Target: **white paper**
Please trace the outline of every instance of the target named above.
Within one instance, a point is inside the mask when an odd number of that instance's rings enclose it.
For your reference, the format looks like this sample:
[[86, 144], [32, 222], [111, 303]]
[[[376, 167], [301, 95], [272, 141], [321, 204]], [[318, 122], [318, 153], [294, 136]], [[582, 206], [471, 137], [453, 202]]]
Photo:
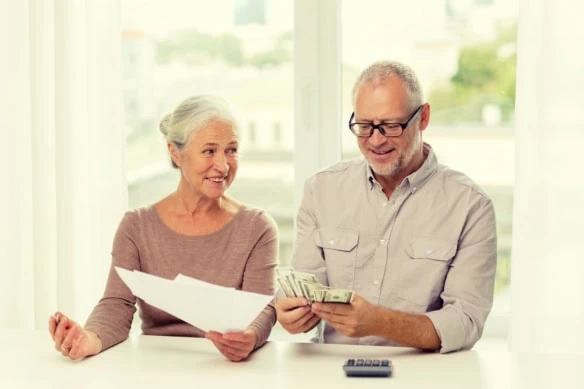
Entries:
[[244, 331], [274, 297], [272, 296], [243, 291], [211, 284], [182, 275], [177, 276], [175, 280], [170, 280], [135, 270], [133, 272], [116, 266], [116, 271], [132, 292], [136, 296], [148, 303], [204, 331], [214, 330], [219, 332]]
[[175, 278], [175, 281], [178, 282], [185, 283], [191, 285], [203, 287], [214, 288], [227, 288], [225, 287], [214, 284], [206, 282], [190, 277], [184, 275], [179, 273]]

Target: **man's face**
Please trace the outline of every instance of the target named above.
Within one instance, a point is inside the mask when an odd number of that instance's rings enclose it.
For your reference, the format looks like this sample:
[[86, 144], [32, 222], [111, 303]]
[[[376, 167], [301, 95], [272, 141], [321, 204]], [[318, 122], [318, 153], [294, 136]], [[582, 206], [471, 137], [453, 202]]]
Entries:
[[[420, 148], [422, 140], [419, 130], [421, 113], [419, 113], [399, 137], [386, 137], [377, 130], [374, 131], [371, 137], [361, 137], [357, 138], [360, 150], [376, 175], [387, 176], [396, 176], [410, 165], [416, 153]], [[392, 76], [380, 83], [370, 83], [362, 84], [357, 91], [355, 105], [355, 122], [371, 122], [375, 124], [386, 122], [403, 123], [409, 118], [417, 107], [411, 107], [407, 90], [403, 82], [398, 77]]]

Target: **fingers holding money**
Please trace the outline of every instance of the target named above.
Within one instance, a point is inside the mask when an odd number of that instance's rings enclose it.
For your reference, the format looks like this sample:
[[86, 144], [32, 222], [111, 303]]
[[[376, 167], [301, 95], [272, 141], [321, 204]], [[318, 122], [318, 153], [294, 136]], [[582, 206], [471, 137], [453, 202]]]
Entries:
[[300, 327], [300, 331], [303, 332], [307, 332], [316, 326], [321, 320], [321, 318], [314, 314], [312, 314], [308, 316], [311, 317], [305, 324]]
[[340, 328], [350, 324], [352, 317], [352, 306], [350, 305], [326, 303], [314, 303], [311, 307], [311, 311], [317, 316], [323, 320], [328, 323], [340, 332], [341, 332]]
[[[309, 310], [305, 310], [300, 308], [295, 311], [301, 311], [302, 311], [302, 315], [298, 319], [294, 321], [290, 321], [285, 324], [281, 320], [280, 322], [282, 325], [289, 333], [294, 334], [302, 333], [306, 332], [315, 326], [320, 320], [320, 318]], [[293, 312], [298, 313], [300, 312]]]
[[351, 304], [344, 304], [316, 303], [311, 306], [311, 311], [334, 328], [343, 335], [351, 337], [360, 337], [374, 335], [375, 325], [379, 320], [379, 308], [373, 305], [358, 295], [355, 295]]
[[354, 306], [350, 304], [323, 303], [313, 303], [311, 307], [312, 312], [320, 314], [330, 314], [338, 316], [350, 316], [354, 310]]
[[275, 304], [276, 308], [277, 318], [281, 325], [290, 333], [295, 334], [305, 332], [314, 326], [320, 319], [312, 313], [310, 307], [305, 299], [301, 298], [282, 298]]
[[334, 303], [342, 305], [349, 306], [353, 298], [354, 294], [352, 290], [338, 289], [333, 289], [328, 286], [321, 284], [318, 278], [313, 273], [300, 272], [288, 267], [277, 268], [277, 281], [281, 291], [288, 297], [279, 299], [276, 304], [277, 319], [280, 323], [289, 333], [294, 334], [305, 332], [311, 329], [320, 321], [320, 316], [310, 309], [310, 305], [316, 302], [325, 303]]
[[275, 304], [277, 310], [286, 311], [294, 310], [299, 307], [306, 307], [309, 309], [310, 307], [307, 300], [301, 297], [288, 297], [286, 298], [282, 298], [278, 300]]
[[342, 289], [332, 289], [328, 286], [321, 284], [316, 275], [309, 273], [297, 271], [290, 267], [277, 268], [277, 282], [281, 291], [288, 297], [304, 297], [310, 302], [332, 302], [349, 304], [353, 295], [353, 291]]
[[344, 310], [337, 310], [335, 306], [330, 306], [331, 304], [312, 304], [311, 311], [316, 315], [324, 320], [328, 323], [332, 325], [337, 324], [343, 324], [351, 319], [352, 315], [348, 312], [344, 312]]

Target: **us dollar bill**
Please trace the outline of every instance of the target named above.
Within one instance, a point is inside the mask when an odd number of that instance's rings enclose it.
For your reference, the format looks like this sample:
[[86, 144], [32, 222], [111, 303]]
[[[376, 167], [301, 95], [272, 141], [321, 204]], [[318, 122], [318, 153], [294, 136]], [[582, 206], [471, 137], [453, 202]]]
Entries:
[[347, 304], [351, 302], [353, 297], [354, 292], [350, 290], [340, 289], [333, 289], [320, 283], [315, 275], [310, 273], [296, 271], [290, 267], [277, 268], [277, 282], [279, 287], [287, 297], [304, 297], [310, 302], [340, 303]]

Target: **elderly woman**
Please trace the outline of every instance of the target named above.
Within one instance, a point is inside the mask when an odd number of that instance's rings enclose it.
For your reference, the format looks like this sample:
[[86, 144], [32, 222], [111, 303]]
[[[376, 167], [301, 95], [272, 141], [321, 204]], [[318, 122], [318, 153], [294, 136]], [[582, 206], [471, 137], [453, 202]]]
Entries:
[[142, 332], [147, 335], [206, 337], [213, 342], [220, 352], [232, 361], [240, 361], [266, 342], [275, 321], [275, 311], [271, 305], [267, 306], [245, 331], [231, 333], [205, 332], [136, 298], [115, 272], [114, 266], [137, 270], [170, 279], [180, 273], [211, 283], [258, 293], [271, 295], [274, 291], [274, 272], [277, 265], [277, 229], [273, 220], [263, 211], [243, 204], [224, 194], [236, 176], [238, 165], [238, 140], [236, 120], [225, 100], [214, 96], [200, 96], [186, 99], [160, 121], [160, 129], [166, 139], [172, 165], [181, 171], [177, 190], [151, 206], [126, 213], [119, 226], [113, 244], [112, 263], [104, 295], [90, 315], [84, 328], [60, 312], [49, 318], [49, 330], [57, 350], [71, 359], [79, 359], [96, 354], [125, 340], [128, 336], [137, 303], [142, 321]]

